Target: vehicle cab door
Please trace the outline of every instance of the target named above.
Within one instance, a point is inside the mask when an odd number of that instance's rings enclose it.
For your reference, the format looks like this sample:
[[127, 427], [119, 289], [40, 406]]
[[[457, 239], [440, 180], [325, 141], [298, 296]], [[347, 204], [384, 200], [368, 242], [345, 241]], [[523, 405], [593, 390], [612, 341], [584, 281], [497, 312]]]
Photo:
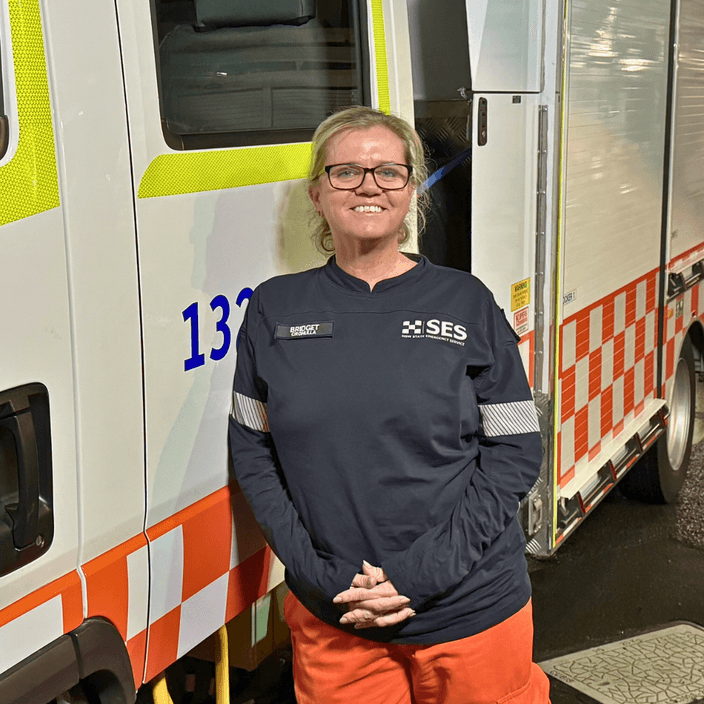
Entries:
[[309, 206], [305, 183], [313, 129], [333, 108], [365, 101], [369, 90], [361, 57], [366, 39], [366, 4], [355, 1], [276, 3], [232, 3], [117, 0], [126, 87], [134, 181], [142, 316], [146, 426], [147, 534], [150, 544], [151, 591], [146, 679], [154, 676], [282, 580], [282, 569], [268, 550], [241, 493], [229, 474], [227, 435], [238, 331], [252, 290], [266, 278], [323, 263], [308, 237]]
[[65, 232], [57, 165], [56, 130], [48, 79], [45, 25], [37, 0], [20, 3], [0, 0], [0, 243], [2, 273], [0, 283], [2, 344], [0, 348], [0, 674], [78, 625], [83, 617], [78, 564], [77, 488], [72, 353]]

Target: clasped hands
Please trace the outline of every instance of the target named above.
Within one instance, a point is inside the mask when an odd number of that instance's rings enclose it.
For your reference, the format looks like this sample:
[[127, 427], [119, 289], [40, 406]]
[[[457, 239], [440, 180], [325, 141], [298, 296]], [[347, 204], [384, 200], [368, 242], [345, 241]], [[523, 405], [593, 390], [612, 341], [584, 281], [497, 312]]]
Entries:
[[333, 599], [334, 604], [347, 604], [348, 612], [339, 619], [341, 624], [354, 624], [355, 629], [392, 626], [416, 615], [414, 611], [407, 606], [411, 600], [399, 594], [381, 567], [375, 567], [365, 561], [362, 573], [355, 576], [349, 589], [340, 593]]

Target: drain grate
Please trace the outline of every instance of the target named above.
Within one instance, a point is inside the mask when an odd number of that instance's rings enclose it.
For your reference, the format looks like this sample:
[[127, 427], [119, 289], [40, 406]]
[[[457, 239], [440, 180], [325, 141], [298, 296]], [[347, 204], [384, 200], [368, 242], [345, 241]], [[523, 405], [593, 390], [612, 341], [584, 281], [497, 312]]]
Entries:
[[704, 628], [691, 624], [679, 624], [641, 635], [539, 663], [546, 673], [604, 704], [693, 704], [704, 699]]

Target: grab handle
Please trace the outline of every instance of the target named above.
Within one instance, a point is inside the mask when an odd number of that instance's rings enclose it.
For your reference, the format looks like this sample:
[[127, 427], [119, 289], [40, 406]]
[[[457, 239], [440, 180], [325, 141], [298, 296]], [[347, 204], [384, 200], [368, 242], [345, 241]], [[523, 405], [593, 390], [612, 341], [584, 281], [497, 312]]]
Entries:
[[38, 537], [39, 499], [39, 465], [36, 438], [33, 418], [27, 401], [25, 397], [26, 406], [7, 417], [0, 419], [0, 426], [8, 430], [14, 441], [16, 451], [18, 498], [17, 503], [6, 504], [4, 508], [13, 521], [12, 535], [15, 548], [21, 549], [34, 543]]
[[52, 542], [54, 529], [52, 459], [49, 399], [47, 389], [42, 383], [33, 383], [0, 392], [0, 507], [0, 577], [37, 559], [48, 550]]

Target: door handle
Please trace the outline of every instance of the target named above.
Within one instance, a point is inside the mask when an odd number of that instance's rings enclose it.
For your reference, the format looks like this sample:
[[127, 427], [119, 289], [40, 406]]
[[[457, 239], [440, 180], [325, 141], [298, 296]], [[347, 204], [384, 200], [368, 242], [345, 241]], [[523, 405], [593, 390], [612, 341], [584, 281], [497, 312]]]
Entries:
[[488, 104], [486, 98], [480, 98], [478, 102], [477, 137], [477, 142], [478, 146], [483, 146], [487, 144], [488, 136]]
[[3, 480], [0, 484], [0, 577], [38, 558], [48, 550], [52, 542], [54, 529], [52, 464], [49, 396], [46, 387], [38, 382], [0, 392], [0, 472]]
[[39, 468], [37, 446], [33, 418], [27, 401], [27, 408], [1, 420], [0, 425], [10, 432], [15, 444], [17, 460], [18, 486], [18, 503], [5, 504], [5, 509], [12, 520], [13, 526], [12, 530], [13, 540], [16, 549], [22, 549], [34, 543], [38, 538], [39, 500]]

